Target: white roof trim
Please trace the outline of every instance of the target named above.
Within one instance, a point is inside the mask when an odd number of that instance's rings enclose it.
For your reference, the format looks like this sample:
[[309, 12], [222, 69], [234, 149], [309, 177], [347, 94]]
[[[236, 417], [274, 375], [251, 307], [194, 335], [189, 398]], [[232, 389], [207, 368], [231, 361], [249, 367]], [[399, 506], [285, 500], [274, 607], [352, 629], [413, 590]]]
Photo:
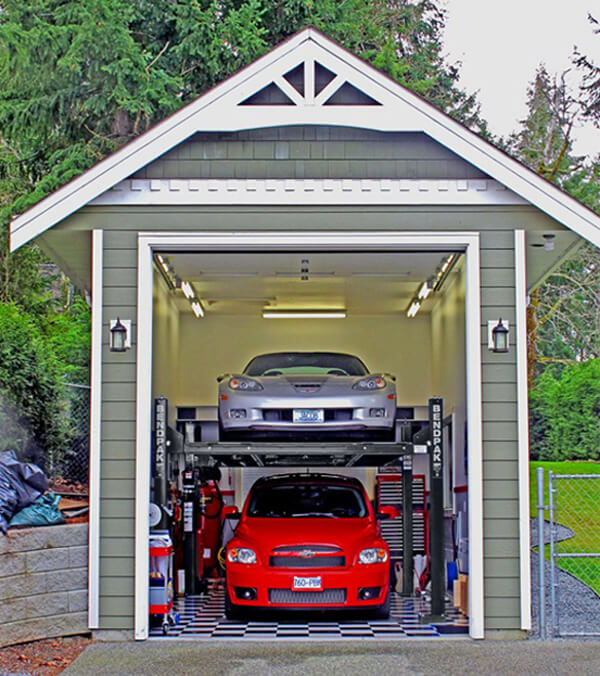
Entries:
[[[237, 131], [251, 128], [303, 124], [361, 127], [384, 131], [413, 131], [425, 133], [570, 229], [600, 247], [600, 217], [469, 130], [312, 28], [307, 28], [279, 45], [249, 66], [232, 76], [38, 203], [11, 222], [11, 252], [44, 232], [195, 133], [203, 131]], [[345, 81], [359, 89], [381, 105], [325, 105], [325, 95], [314, 92], [314, 60], [338, 76], [326, 87], [328, 96]], [[293, 105], [264, 105], [248, 107], [238, 104], [273, 82], [279, 83]], [[305, 96], [291, 92], [282, 76], [302, 62], [305, 62]]]
[[303, 204], [320, 205], [366, 205], [370, 204], [395, 205], [523, 205], [528, 203], [501, 184], [491, 179], [446, 180], [430, 179], [126, 179], [90, 202], [90, 206], [113, 206], [118, 205], [141, 206], [163, 205], [167, 206], [186, 205], [287, 205], [297, 203], [299, 195]]

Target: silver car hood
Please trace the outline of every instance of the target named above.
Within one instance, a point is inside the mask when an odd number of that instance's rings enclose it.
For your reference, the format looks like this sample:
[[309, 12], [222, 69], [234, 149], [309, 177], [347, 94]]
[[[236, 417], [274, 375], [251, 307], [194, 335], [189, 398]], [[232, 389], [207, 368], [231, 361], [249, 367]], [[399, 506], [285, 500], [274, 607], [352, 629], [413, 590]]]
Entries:
[[323, 389], [330, 391], [339, 390], [341, 392], [347, 392], [360, 377], [356, 376], [339, 376], [324, 374], [309, 375], [305, 374], [283, 374], [276, 376], [271, 376], [255, 377], [254, 379], [262, 384], [265, 390], [271, 392], [277, 391], [291, 393], [291, 392], [304, 393], [318, 392]]

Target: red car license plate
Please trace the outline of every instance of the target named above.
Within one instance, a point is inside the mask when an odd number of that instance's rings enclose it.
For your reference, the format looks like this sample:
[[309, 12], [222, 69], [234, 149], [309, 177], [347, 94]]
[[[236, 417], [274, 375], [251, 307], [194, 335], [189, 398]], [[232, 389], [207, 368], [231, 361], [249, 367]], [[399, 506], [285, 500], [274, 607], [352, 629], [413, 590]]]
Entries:
[[321, 576], [313, 577], [300, 577], [294, 576], [293, 586], [292, 590], [321, 590], [322, 588]]
[[324, 422], [324, 409], [293, 409], [293, 423], [320, 423]]

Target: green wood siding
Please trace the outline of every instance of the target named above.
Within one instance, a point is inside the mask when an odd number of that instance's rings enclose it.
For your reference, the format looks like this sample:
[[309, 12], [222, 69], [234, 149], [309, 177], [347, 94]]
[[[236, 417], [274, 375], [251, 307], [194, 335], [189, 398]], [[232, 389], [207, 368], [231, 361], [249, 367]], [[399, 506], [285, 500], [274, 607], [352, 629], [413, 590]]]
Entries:
[[[516, 382], [516, 354], [494, 355], [487, 350], [487, 320], [502, 317], [510, 322], [513, 345], [516, 338], [514, 286], [514, 227], [540, 231], [556, 224], [538, 210], [524, 206], [482, 208], [404, 207], [336, 208], [291, 207], [203, 207], [151, 208], [86, 207], [59, 225], [57, 229], [84, 230], [104, 228], [103, 391], [102, 420], [101, 500], [100, 623], [101, 629], [133, 629], [134, 569], [135, 414], [137, 285], [137, 232], [153, 230], [311, 230], [315, 229], [364, 231], [365, 223], [376, 230], [458, 230], [481, 232], [481, 314], [484, 481], [485, 626], [489, 629], [516, 629], [520, 628], [519, 531]], [[227, 176], [299, 177], [316, 176], [448, 178], [481, 176], [469, 165], [421, 134], [383, 134], [358, 130], [293, 128], [260, 130], [229, 135], [198, 135], [144, 169], [138, 176], [166, 177]], [[107, 343], [109, 319], [118, 316], [133, 320], [133, 348], [126, 354], [110, 353]]]
[[[119, 232], [107, 231], [104, 236], [103, 292], [104, 296], [102, 374], [103, 387], [101, 432], [102, 436], [101, 462], [100, 585], [100, 625], [102, 629], [131, 629], [133, 624], [134, 589], [135, 463], [135, 406], [136, 358], [135, 346], [126, 354], [111, 353], [108, 347], [108, 333], [109, 319], [119, 317], [132, 319], [135, 344], [135, 324], [137, 313], [137, 256], [135, 248], [135, 235], [129, 232], [125, 238]], [[124, 247], [125, 240], [130, 247]]]

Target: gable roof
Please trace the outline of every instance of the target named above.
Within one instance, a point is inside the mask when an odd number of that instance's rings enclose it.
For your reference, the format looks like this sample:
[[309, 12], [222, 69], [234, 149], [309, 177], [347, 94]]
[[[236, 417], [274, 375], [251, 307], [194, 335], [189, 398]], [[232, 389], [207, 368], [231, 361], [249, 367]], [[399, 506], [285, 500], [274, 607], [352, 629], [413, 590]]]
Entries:
[[306, 28], [158, 124], [14, 219], [11, 224], [11, 252], [41, 234], [100, 195], [197, 132], [217, 131], [222, 132], [285, 125], [325, 125], [358, 127], [384, 131], [408, 131], [425, 133], [582, 237], [600, 247], [600, 218], [588, 208], [428, 103], [328, 38], [314, 28]]

